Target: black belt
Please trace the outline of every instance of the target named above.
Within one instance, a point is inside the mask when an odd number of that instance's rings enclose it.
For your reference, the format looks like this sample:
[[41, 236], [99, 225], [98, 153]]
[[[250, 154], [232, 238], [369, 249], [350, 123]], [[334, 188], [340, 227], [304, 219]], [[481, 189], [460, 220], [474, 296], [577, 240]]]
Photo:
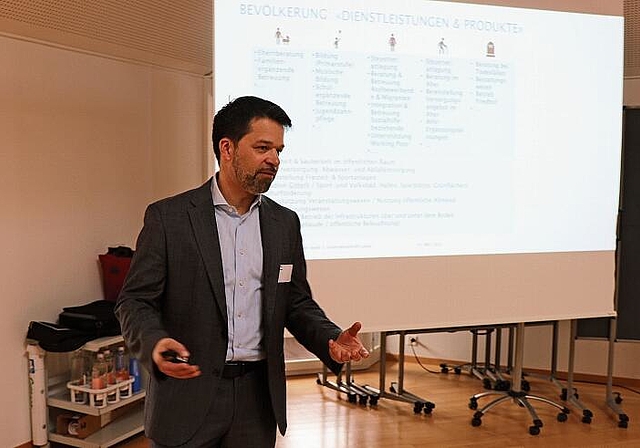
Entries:
[[262, 360], [258, 361], [246, 361], [226, 362], [223, 369], [222, 376], [224, 378], [235, 378], [256, 370], [266, 365], [266, 360]]

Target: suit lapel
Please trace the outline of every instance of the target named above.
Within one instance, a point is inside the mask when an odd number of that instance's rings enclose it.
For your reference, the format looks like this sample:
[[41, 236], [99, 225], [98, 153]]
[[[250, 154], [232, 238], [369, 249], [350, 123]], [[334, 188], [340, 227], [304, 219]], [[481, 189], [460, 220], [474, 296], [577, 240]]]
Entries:
[[201, 187], [195, 190], [192, 202], [193, 207], [189, 210], [189, 214], [193, 230], [205, 267], [217, 303], [225, 324], [227, 323], [227, 313], [224, 284], [224, 278], [219, 240], [214, 208], [211, 193], [211, 179]]
[[277, 224], [277, 218], [272, 206], [267, 198], [263, 197], [260, 209], [260, 219], [261, 235], [263, 250], [263, 314], [265, 329], [268, 328], [275, 309], [276, 301], [276, 293], [279, 270], [279, 261], [281, 258], [281, 247], [279, 242], [282, 237], [279, 233], [279, 227]]

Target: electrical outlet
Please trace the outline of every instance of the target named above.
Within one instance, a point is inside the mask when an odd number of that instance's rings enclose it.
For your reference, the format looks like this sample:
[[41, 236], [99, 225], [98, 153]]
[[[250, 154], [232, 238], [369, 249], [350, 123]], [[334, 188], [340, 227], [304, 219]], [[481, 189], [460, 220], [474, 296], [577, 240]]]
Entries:
[[418, 345], [418, 337], [416, 336], [414, 336], [410, 338], [410, 343], [413, 347], [414, 346]]

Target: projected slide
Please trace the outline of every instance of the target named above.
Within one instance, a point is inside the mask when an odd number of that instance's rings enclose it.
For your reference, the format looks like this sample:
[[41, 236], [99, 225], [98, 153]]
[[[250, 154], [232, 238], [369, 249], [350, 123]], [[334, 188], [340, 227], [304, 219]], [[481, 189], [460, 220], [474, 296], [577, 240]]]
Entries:
[[280, 170], [268, 195], [300, 215], [307, 259], [326, 259], [591, 251], [614, 250], [619, 180], [622, 88], [622, 18], [617, 17], [429, 1], [276, 1], [248, 3], [229, 0], [215, 0], [215, 110], [234, 96], [258, 95], [281, 104], [292, 118], [293, 127], [286, 135]]

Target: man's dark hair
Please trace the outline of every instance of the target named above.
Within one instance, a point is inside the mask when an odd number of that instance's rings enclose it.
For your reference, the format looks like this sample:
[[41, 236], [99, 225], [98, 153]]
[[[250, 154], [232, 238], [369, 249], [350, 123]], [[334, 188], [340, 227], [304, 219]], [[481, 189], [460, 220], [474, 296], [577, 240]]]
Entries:
[[286, 128], [291, 127], [291, 120], [284, 110], [279, 106], [273, 102], [252, 96], [242, 96], [230, 102], [220, 109], [216, 114], [213, 121], [212, 138], [214, 153], [219, 163], [220, 161], [220, 154], [219, 143], [222, 138], [228, 138], [236, 144], [245, 135], [250, 131], [250, 127], [252, 120], [260, 118], [267, 118], [277, 122]]

